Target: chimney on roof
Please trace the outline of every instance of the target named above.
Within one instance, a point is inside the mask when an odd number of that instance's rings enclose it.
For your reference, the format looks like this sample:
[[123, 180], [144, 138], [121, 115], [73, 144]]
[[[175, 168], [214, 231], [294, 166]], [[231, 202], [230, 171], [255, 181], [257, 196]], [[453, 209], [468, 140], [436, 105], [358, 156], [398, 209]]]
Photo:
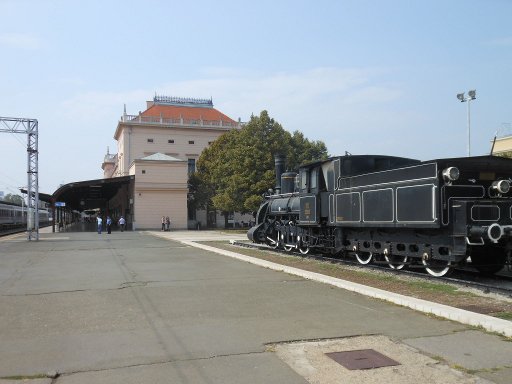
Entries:
[[147, 103], [147, 109], [148, 109], [154, 105], [156, 103], [152, 100], [150, 101], [145, 102]]

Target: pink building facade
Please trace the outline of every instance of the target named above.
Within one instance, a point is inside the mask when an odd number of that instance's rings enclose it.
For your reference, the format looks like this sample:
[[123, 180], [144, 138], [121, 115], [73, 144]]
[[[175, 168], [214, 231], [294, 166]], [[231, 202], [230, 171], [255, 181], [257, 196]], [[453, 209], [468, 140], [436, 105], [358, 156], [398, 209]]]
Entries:
[[[154, 229], [160, 226], [161, 216], [170, 216], [172, 228], [211, 227], [224, 226], [224, 220], [218, 213], [201, 211], [192, 212], [187, 208], [188, 182], [188, 175], [195, 170], [195, 164], [202, 151], [221, 135], [233, 129], [239, 129], [241, 124], [215, 109], [211, 100], [155, 96], [153, 100], [147, 102], [147, 109], [135, 115], [128, 115], [125, 110], [116, 128], [114, 136], [117, 142], [117, 154], [107, 153], [102, 164], [104, 178], [134, 175], [136, 180], [127, 195], [121, 194], [113, 204], [132, 221], [135, 229]], [[252, 217], [234, 214], [232, 222], [247, 222]]]

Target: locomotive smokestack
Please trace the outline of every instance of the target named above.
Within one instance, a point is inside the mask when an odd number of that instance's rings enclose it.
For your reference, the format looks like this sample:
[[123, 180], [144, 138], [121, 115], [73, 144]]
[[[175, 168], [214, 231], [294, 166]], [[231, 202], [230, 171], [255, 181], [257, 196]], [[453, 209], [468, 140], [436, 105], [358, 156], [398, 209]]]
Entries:
[[275, 164], [276, 180], [275, 193], [280, 195], [281, 191], [281, 176], [285, 170], [285, 162], [286, 158], [285, 155], [280, 154], [276, 154], [275, 157]]

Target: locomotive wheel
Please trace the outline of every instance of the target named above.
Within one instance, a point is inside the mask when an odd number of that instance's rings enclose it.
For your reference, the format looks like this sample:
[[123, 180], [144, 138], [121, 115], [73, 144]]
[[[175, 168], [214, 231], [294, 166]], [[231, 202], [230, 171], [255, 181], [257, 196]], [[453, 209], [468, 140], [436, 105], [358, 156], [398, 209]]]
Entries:
[[506, 262], [507, 257], [506, 252], [502, 249], [498, 249], [478, 247], [471, 250], [471, 257], [472, 265], [481, 273], [485, 275], [493, 275], [498, 272], [502, 269]]
[[399, 270], [403, 269], [406, 264], [408, 260], [408, 257], [406, 256], [390, 255], [385, 253], [384, 255], [385, 259], [388, 264], [390, 268], [394, 269]]
[[422, 259], [422, 262], [425, 267], [425, 270], [431, 275], [435, 277], [440, 277], [449, 275], [453, 270], [451, 265], [451, 261], [441, 260], [432, 260], [434, 259], [428, 260]]
[[284, 245], [283, 247], [286, 252], [290, 252], [292, 251], [294, 247], [290, 245]]
[[299, 249], [300, 253], [305, 255], [309, 253], [310, 249], [309, 246], [304, 245], [300, 245], [298, 249]]
[[359, 263], [363, 265], [366, 265], [372, 262], [373, 258], [373, 254], [370, 252], [356, 252], [355, 255], [356, 258]]

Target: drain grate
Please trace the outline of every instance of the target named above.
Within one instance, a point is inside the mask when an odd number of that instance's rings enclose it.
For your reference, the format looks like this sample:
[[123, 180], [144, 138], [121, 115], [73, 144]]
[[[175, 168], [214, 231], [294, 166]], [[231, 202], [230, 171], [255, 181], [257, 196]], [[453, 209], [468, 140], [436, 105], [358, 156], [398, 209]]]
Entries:
[[366, 349], [364, 350], [357, 350], [340, 352], [326, 353], [326, 355], [341, 365], [350, 370], [356, 370], [371, 369], [389, 366], [401, 365], [394, 360], [372, 349]]

